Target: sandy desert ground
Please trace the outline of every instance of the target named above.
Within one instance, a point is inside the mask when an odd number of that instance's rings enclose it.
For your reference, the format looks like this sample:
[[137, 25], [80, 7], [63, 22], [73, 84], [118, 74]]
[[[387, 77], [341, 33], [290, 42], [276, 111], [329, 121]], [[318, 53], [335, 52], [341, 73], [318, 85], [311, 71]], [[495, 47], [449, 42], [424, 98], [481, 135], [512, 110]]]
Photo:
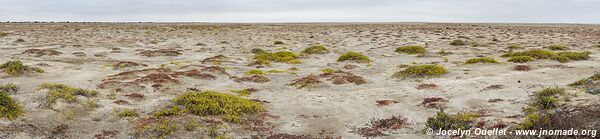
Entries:
[[[29, 71], [16, 76], [1, 72], [0, 85], [13, 83], [20, 89], [6, 92], [22, 107], [23, 114], [15, 118], [0, 118], [0, 138], [204, 138], [219, 137], [242, 138], [361, 138], [368, 137], [389, 138], [433, 138], [424, 134], [427, 119], [442, 109], [449, 114], [478, 113], [473, 125], [484, 128], [496, 127], [516, 129], [526, 116], [522, 110], [531, 102], [531, 93], [545, 87], [563, 87], [570, 96], [561, 100], [558, 107], [594, 103], [599, 97], [579, 88], [566, 86], [576, 81], [589, 77], [600, 70], [600, 26], [568, 24], [484, 24], [388, 23], [356, 24], [346, 23], [282, 24], [220, 24], [198, 23], [38, 23], [1, 23], [0, 28], [0, 63], [19, 60], [25, 65], [41, 69], [43, 73]], [[174, 99], [186, 92], [215, 91], [244, 99], [261, 106], [262, 110], [241, 116], [235, 123], [220, 115], [200, 115], [190, 110], [166, 116], [155, 116], [157, 110], [186, 106], [174, 103]], [[565, 51], [580, 52], [588, 51], [589, 58], [564, 62], [542, 58], [524, 63], [514, 63], [502, 54], [537, 49], [559, 52]], [[400, 78], [394, 75], [408, 66], [434, 64], [445, 67], [449, 72], [436, 76]], [[72, 98], [59, 98], [52, 102], [48, 101], [53, 89], [41, 87], [46, 83], [60, 83], [70, 87], [98, 91], [93, 95], [76, 95]], [[298, 56], [294, 61], [280, 62], [272, 61], [267, 64], [256, 63], [255, 57], [260, 54], [259, 49], [265, 53], [292, 52]], [[395, 127], [369, 128], [370, 121], [394, 116], [404, 117], [406, 122]], [[348, 52], [357, 52], [370, 58], [369, 62], [337, 61], [339, 56]], [[409, 54], [395, 51], [402, 46], [423, 46], [427, 52], [419, 54]], [[327, 52], [316, 54], [301, 53], [307, 48], [316, 45], [326, 46]], [[491, 57], [499, 62], [466, 64], [467, 60], [479, 57]], [[450, 45], [454, 40], [464, 40], [466, 45]], [[530, 68], [526, 71], [514, 69], [518, 65]], [[551, 45], [562, 46], [567, 49], [550, 48]], [[314, 78], [302, 83], [303, 77]], [[299, 80], [302, 85], [291, 85]]]

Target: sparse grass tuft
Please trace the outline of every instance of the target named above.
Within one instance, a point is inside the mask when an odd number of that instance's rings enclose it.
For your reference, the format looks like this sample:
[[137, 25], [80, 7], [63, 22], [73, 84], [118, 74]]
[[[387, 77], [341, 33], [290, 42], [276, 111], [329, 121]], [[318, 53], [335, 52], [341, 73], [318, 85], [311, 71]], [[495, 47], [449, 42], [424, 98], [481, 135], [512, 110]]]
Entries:
[[138, 117], [139, 115], [139, 113], [137, 111], [129, 109], [125, 109], [121, 111], [117, 114], [117, 116], [122, 118], [129, 117]]
[[368, 57], [359, 53], [355, 52], [348, 52], [346, 53], [341, 55], [337, 60], [337, 62], [350, 61], [356, 62], [359, 63], [367, 63], [371, 61]]
[[464, 41], [462, 40], [461, 40], [454, 40], [449, 44], [455, 46], [460, 46], [468, 44]]
[[19, 117], [20, 116], [24, 115], [24, 111], [20, 105], [11, 97], [9, 96], [7, 92], [0, 91], [0, 118], [6, 118], [10, 120], [13, 120]]
[[477, 58], [473, 58], [466, 61], [465, 64], [469, 64], [482, 63], [499, 63], [498, 61], [492, 58], [488, 57], [481, 57]]
[[430, 64], [426, 64], [424, 65], [420, 65], [410, 66], [405, 69], [395, 73], [393, 76], [399, 78], [426, 77], [430, 77], [442, 75], [448, 73], [448, 71], [445, 67], [438, 65]]
[[415, 54], [425, 54], [427, 51], [424, 47], [420, 46], [403, 46], [398, 48], [394, 51], [398, 53]]
[[331, 52], [323, 45], [315, 45], [311, 46], [307, 48], [302, 51], [303, 54], [325, 54]]
[[18, 60], [12, 60], [14, 61], [9, 61], [1, 65], [0, 64], [0, 69], [4, 69], [4, 72], [9, 75], [12, 76], [19, 76], [29, 72], [34, 72], [41, 73], [45, 72], [40, 68], [27, 66], [22, 64], [22, 62]]
[[237, 123], [241, 122], [241, 116], [248, 114], [255, 114], [259, 112], [263, 111], [263, 107], [259, 103], [243, 98], [233, 95], [210, 91], [205, 92], [187, 92], [174, 98], [173, 100], [176, 104], [184, 106], [188, 112], [198, 115], [202, 116], [213, 115], [220, 115], [224, 120]]
[[19, 88], [20, 87], [16, 86], [17, 85], [13, 83], [9, 83], [7, 84], [3, 84], [5, 85], [0, 84], [0, 92], [4, 92], [9, 93], [9, 94], [18, 92]]
[[536, 60], [532, 57], [530, 56], [513, 56], [507, 61], [517, 63], [523, 63], [531, 61], [532, 61]]
[[55, 102], [56, 102], [57, 99], [64, 99], [68, 102], [73, 102], [77, 101], [76, 95], [91, 97], [95, 96], [99, 93], [98, 92], [94, 90], [89, 90], [80, 88], [76, 88], [70, 87], [64, 84], [56, 83], [44, 83], [37, 88], [40, 89], [48, 89], [48, 93], [46, 94], [46, 98], [47, 104], [51, 104]]
[[336, 72], [336, 70], [329, 68], [324, 68], [326, 69], [322, 69], [321, 72], [323, 72], [325, 74], [331, 74], [335, 72]]
[[439, 111], [436, 115], [429, 117], [426, 122], [426, 126], [429, 128], [436, 130], [443, 129], [441, 130], [446, 130], [469, 129], [472, 127], [472, 123], [475, 121], [478, 116], [477, 114], [469, 113], [448, 114], [443, 111]]

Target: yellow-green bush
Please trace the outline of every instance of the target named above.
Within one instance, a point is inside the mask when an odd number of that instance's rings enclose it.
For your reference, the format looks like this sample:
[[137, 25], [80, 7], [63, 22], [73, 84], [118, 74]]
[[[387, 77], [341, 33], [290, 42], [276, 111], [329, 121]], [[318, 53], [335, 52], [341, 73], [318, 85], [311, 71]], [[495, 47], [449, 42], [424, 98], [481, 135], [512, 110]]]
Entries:
[[10, 94], [11, 93], [16, 93], [19, 89], [18, 85], [17, 87], [16, 84], [12, 83], [7, 83], [9, 84], [3, 84], [5, 85], [0, 84], [0, 92], [5, 92]]
[[26, 73], [31, 72], [43, 73], [44, 72], [41, 68], [26, 66], [28, 65], [23, 65], [21, 61], [17, 60], [13, 60], [15, 61], [9, 61], [1, 65], [0, 64], [0, 69], [3, 69], [5, 73], [11, 76], [17, 76], [22, 75]]
[[523, 63], [531, 61], [532, 61], [536, 60], [532, 57], [530, 56], [513, 56], [507, 61], [517, 63]]
[[398, 53], [415, 54], [425, 54], [427, 51], [424, 47], [420, 46], [403, 46], [398, 48], [394, 51]]
[[556, 52], [538, 49], [534, 49], [532, 50], [525, 51], [519, 52], [510, 52], [506, 54], [502, 55], [502, 57], [526, 56], [529, 56], [538, 59], [550, 59], [558, 61], [562, 63], [567, 62], [571, 60], [586, 60], [590, 58], [589, 56], [591, 53], [587, 51], [581, 52], [560, 52], [556, 53]]
[[355, 52], [348, 52], [346, 53], [341, 55], [337, 60], [337, 62], [350, 61], [356, 62], [359, 63], [367, 63], [371, 61], [368, 57], [359, 53]]
[[46, 95], [46, 100], [48, 104], [52, 104], [53, 103], [58, 99], [64, 99], [69, 102], [73, 102], [77, 101], [76, 95], [91, 97], [95, 96], [99, 93], [98, 92], [94, 90], [89, 90], [80, 88], [76, 88], [70, 87], [64, 84], [56, 83], [44, 83], [37, 88], [40, 89], [48, 89], [48, 93]]
[[161, 109], [156, 111], [152, 113], [152, 116], [157, 117], [161, 117], [177, 115], [185, 112], [186, 111], [177, 106], [171, 106], [173, 107]]
[[117, 116], [122, 118], [127, 117], [138, 117], [139, 115], [139, 113], [137, 111], [129, 109], [125, 109], [121, 111], [117, 114]]
[[427, 118], [426, 125], [429, 128], [436, 130], [442, 129], [443, 130], [449, 130], [466, 129], [470, 129], [472, 125], [472, 124], [476, 119], [478, 116], [477, 114], [469, 113], [448, 114], [443, 111], [440, 111], [435, 115]]
[[323, 45], [315, 45], [311, 46], [307, 48], [302, 51], [303, 54], [325, 54], [331, 52]]
[[259, 112], [264, 111], [262, 105], [257, 102], [252, 101], [238, 96], [227, 94], [211, 91], [204, 92], [187, 92], [174, 98], [173, 100], [176, 104], [184, 106], [188, 112], [198, 115], [202, 116], [213, 115], [218, 115], [222, 116], [224, 120], [232, 122], [241, 122], [241, 116], [248, 114], [255, 114]]
[[399, 71], [394, 74], [394, 77], [401, 78], [420, 77], [428, 77], [437, 76], [445, 74], [449, 72], [445, 67], [438, 65], [430, 64], [426, 64], [424, 65], [420, 65], [410, 66], [403, 70]]
[[263, 75], [267, 74], [267, 73], [261, 70], [255, 69], [248, 71], [244, 74], [247, 75]]
[[24, 115], [24, 112], [22, 108], [13, 98], [9, 96], [7, 92], [0, 91], [0, 118], [6, 118], [10, 120], [13, 120], [19, 117], [20, 116]]
[[498, 63], [498, 61], [490, 57], [480, 57], [478, 58], [473, 58], [466, 61], [465, 64], [469, 64], [482, 63]]
[[296, 54], [292, 52], [290, 52], [282, 51], [273, 53], [265, 52], [258, 50], [256, 50], [254, 60], [254, 64], [263, 65], [270, 65], [271, 62], [276, 62], [292, 64], [296, 64], [301, 63], [297, 58], [299, 58], [300, 57]]

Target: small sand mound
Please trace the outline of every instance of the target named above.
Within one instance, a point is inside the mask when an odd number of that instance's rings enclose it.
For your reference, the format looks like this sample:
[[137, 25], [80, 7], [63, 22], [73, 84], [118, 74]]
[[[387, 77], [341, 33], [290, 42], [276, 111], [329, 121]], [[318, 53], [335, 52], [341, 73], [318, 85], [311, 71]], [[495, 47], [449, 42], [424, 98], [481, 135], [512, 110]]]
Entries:
[[182, 55], [182, 53], [178, 51], [170, 49], [162, 49], [158, 50], [148, 50], [140, 52], [139, 54], [143, 56], [150, 57], [167, 56], [177, 56]]

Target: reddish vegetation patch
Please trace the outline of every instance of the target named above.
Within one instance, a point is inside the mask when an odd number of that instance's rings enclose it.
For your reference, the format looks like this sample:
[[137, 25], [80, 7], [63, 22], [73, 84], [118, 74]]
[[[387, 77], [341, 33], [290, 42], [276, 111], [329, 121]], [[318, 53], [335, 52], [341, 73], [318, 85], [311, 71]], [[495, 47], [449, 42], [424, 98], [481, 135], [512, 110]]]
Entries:
[[198, 66], [203, 68], [201, 69], [194, 69], [179, 71], [175, 71], [168, 69], [149, 69], [135, 70], [122, 72], [118, 74], [108, 76], [102, 83], [98, 85], [99, 88], [104, 89], [108, 89], [112, 88], [119, 92], [122, 91], [130, 92], [131, 91], [138, 91], [145, 88], [144, 84], [149, 84], [156, 90], [165, 89], [165, 84], [173, 85], [176, 84], [181, 84], [179, 79], [183, 76], [188, 77], [199, 79], [210, 80], [215, 80], [216, 76], [205, 72], [211, 72], [225, 73], [223, 68], [214, 66], [212, 67]]
[[207, 58], [201, 61], [203, 65], [204, 64], [216, 64], [224, 61], [227, 57], [226, 57], [223, 55], [219, 55], [215, 56], [212, 57], [208, 58]]
[[389, 105], [394, 103], [398, 103], [397, 101], [391, 100], [376, 100], [377, 106], [380, 107]]
[[191, 70], [179, 72], [175, 72], [173, 75], [175, 75], [175, 77], [183, 75], [186, 76], [199, 79], [211, 80], [215, 80], [216, 78], [216, 76], [209, 74], [200, 72], [200, 71], [193, 69], [195, 70]]
[[501, 102], [499, 101], [504, 101], [504, 99], [500, 99], [499, 98], [495, 99], [491, 99], [487, 101], [489, 102], [492, 103]]
[[408, 121], [408, 119], [403, 117], [404, 116], [398, 115], [400, 116], [392, 116], [391, 118], [383, 119], [376, 120], [376, 119], [371, 120], [371, 122], [364, 127], [358, 128], [354, 127], [351, 132], [358, 134], [364, 137], [371, 137], [386, 136], [385, 132], [394, 131], [403, 128], [407, 127], [411, 124]]
[[280, 134], [275, 134], [267, 137], [267, 139], [310, 139], [313, 138], [309, 135], [296, 135], [286, 134], [278, 133]]
[[180, 51], [169, 49], [161, 49], [157, 50], [146, 50], [139, 53], [140, 55], [149, 57], [166, 56], [178, 56], [183, 54], [179, 52]]
[[256, 75], [248, 77], [236, 78], [233, 80], [236, 82], [248, 82], [263, 83], [268, 82], [271, 80], [267, 78], [267, 77], [259, 75]]
[[121, 105], [125, 105], [130, 103], [129, 102], [125, 100], [117, 100], [113, 101], [113, 103]]
[[502, 129], [507, 127], [509, 126], [501, 122], [490, 126], [491, 129]]
[[129, 94], [123, 95], [129, 98], [139, 100], [144, 99], [144, 95], [143, 94], [135, 93], [131, 93]]
[[113, 65], [113, 69], [116, 70], [117, 70], [130, 67], [144, 66], [148, 66], [146, 64], [136, 63], [137, 62], [124, 61], [120, 61], [114, 64]]
[[439, 87], [435, 84], [420, 84], [418, 85], [417, 85], [416, 89], [420, 90], [427, 89], [431, 89]]
[[363, 77], [352, 74], [352, 73], [340, 71], [337, 71], [333, 73], [325, 73], [318, 75], [323, 78], [328, 78], [327, 80], [332, 82], [332, 83], [336, 85], [349, 83], [353, 83], [357, 85], [363, 84], [367, 83]]
[[117, 138], [117, 136], [119, 132], [115, 129], [110, 129], [112, 130], [102, 130], [101, 133], [96, 134], [94, 137], [97, 139], [112, 139]]
[[36, 57], [39, 57], [47, 55], [48, 56], [57, 56], [63, 54], [62, 52], [59, 52], [55, 50], [47, 49], [28, 49], [21, 53]]
[[422, 101], [421, 105], [427, 108], [435, 108], [440, 109], [444, 106], [445, 102], [447, 102], [448, 101], [440, 97], [430, 97], [428, 98], [424, 98], [423, 103]]
[[286, 85], [294, 86], [299, 89], [302, 88], [307, 87], [314, 86], [321, 83], [321, 82], [318, 77], [319, 76], [312, 75], [311, 75], [297, 79], [292, 80], [291, 83], [290, 83]]
[[528, 71], [532, 69], [527, 65], [517, 65], [513, 67], [513, 70], [518, 71]]
[[486, 87], [483, 89], [484, 91], [493, 90], [503, 89], [505, 87], [502, 85], [491, 85], [487, 87]]

